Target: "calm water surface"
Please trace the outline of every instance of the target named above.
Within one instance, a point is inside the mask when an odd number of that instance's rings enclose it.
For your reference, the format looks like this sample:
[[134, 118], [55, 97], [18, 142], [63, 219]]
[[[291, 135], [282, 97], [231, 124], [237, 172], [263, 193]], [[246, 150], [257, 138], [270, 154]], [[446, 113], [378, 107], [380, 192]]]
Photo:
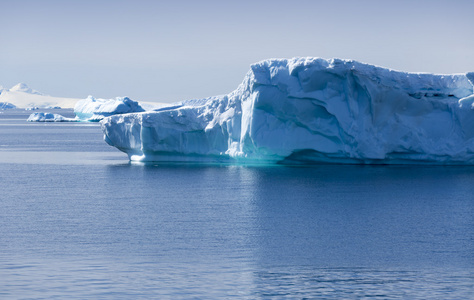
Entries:
[[26, 123], [29, 113], [17, 110], [0, 112], [0, 299], [195, 299], [228, 298], [257, 299], [305, 298], [318, 299], [474, 299], [474, 167], [367, 166], [324, 166], [302, 167], [169, 164], [130, 164], [126, 155], [105, 144], [98, 124], [70, 123]]

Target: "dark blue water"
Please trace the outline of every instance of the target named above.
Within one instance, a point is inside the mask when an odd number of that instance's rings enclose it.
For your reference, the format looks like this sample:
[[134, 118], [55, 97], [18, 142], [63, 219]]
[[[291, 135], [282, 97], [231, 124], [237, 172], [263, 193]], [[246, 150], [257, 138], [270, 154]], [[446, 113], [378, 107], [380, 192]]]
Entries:
[[103, 143], [100, 128], [97, 124], [63, 123], [25, 123], [28, 113], [17, 111], [5, 111], [0, 117], [0, 299], [195, 299], [230, 298], [255, 299], [364, 299], [472, 299], [474, 288], [474, 167], [385, 166], [319, 166], [305, 167], [163, 164], [129, 164], [126, 155]]

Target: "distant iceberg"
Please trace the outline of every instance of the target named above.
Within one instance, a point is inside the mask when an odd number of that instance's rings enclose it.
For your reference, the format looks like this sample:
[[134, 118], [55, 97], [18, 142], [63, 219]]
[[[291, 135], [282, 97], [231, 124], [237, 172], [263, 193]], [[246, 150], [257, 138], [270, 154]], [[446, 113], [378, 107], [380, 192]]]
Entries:
[[83, 100], [79, 100], [76, 104], [74, 108], [74, 112], [79, 120], [96, 121], [102, 120], [105, 117], [117, 114], [122, 114], [136, 112], [144, 112], [145, 110], [140, 104], [139, 102], [132, 100], [127, 97], [118, 97], [114, 99], [97, 99], [91, 96]]
[[73, 118], [68, 118], [58, 114], [39, 112], [31, 114], [27, 120], [29, 122], [77, 122], [80, 120]]
[[103, 118], [111, 115], [146, 111], [139, 102], [130, 99], [126, 97], [118, 97], [114, 99], [97, 99], [91, 96], [87, 98], [78, 101], [74, 108], [74, 114], [77, 116], [73, 119], [64, 117], [58, 114], [46, 113], [35, 113], [31, 114], [27, 121], [32, 122], [63, 122], [67, 121], [82, 122], [97, 122], [103, 119]]
[[447, 75], [401, 72], [349, 60], [312, 58], [266, 60], [253, 65], [240, 86], [230, 94], [198, 100], [184, 102], [158, 111], [117, 115], [105, 118], [101, 123], [107, 143], [128, 154], [131, 160], [144, 161], [196, 161], [282, 163], [297, 164], [320, 163], [390, 164], [394, 163], [463, 164], [474, 164], [474, 96], [473, 91], [474, 73]]

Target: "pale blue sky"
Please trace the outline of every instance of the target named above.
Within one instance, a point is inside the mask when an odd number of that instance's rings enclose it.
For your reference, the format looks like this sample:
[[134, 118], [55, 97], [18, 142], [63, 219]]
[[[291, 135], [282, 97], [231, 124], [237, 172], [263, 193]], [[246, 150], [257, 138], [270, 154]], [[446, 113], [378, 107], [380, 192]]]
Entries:
[[446, 73], [460, 73], [474, 70], [474, 0], [458, 1], [415, 0], [407, 1], [306, 1], [302, 0], [282, 1], [106, 1], [0, 0], [1, 13], [0, 20], [0, 86], [9, 87], [23, 81], [35, 89], [54, 96], [85, 98], [88, 94], [103, 98], [127, 96], [139, 101], [156, 101], [169, 102], [228, 93], [238, 86], [251, 64], [265, 58], [307, 56], [349, 58], [404, 71]]

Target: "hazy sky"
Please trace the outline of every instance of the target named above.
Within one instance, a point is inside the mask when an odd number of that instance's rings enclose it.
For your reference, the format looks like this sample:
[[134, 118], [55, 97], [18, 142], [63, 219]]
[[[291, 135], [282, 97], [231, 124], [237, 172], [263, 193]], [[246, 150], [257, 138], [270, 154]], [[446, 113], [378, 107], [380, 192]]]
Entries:
[[238, 86], [252, 63], [268, 58], [289, 58], [297, 56], [307, 56], [348, 58], [404, 71], [446, 73], [460, 73], [474, 70], [474, 1], [399, 0], [395, 1], [336, 1], [257, 1], [152, 1], [48, 0], [42, 1], [0, 0], [0, 84], [8, 88], [19, 82], [24, 82], [34, 89], [56, 96], [84, 98], [89, 95], [102, 98], [128, 96], [135, 100], [168, 102], [228, 93]]

